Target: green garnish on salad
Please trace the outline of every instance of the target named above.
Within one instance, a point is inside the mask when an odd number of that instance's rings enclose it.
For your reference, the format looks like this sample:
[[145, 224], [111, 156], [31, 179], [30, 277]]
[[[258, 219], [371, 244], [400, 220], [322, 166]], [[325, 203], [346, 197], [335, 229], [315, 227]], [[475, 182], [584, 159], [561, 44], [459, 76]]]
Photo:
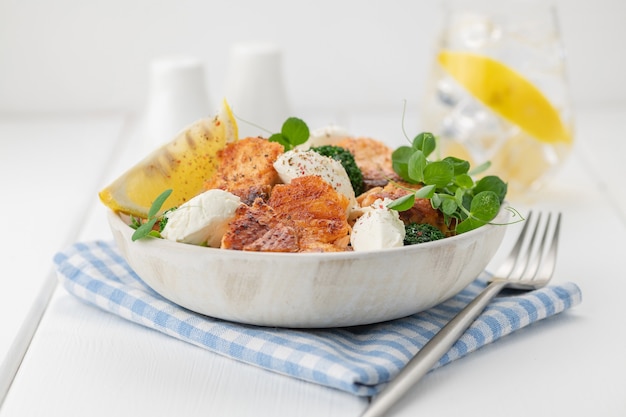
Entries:
[[446, 224], [450, 225], [452, 221], [456, 221], [455, 233], [463, 233], [488, 223], [496, 217], [507, 192], [507, 184], [496, 176], [485, 176], [476, 182], [472, 177], [489, 169], [490, 163], [484, 163], [472, 171], [468, 161], [453, 157], [448, 157], [438, 160], [427, 159], [436, 148], [436, 138], [432, 133], [424, 132], [416, 136], [411, 142], [411, 146], [401, 146], [392, 153], [392, 163], [394, 171], [407, 183], [423, 185], [417, 191], [406, 188], [412, 192], [390, 203], [387, 207], [400, 211], [412, 208], [416, 198], [425, 198], [430, 200], [433, 208], [437, 209], [443, 213]]
[[305, 143], [308, 139], [310, 135], [310, 131], [306, 123], [301, 119], [294, 117], [289, 117], [283, 124], [281, 128], [281, 132], [272, 134], [269, 138], [270, 141], [279, 143], [284, 146], [285, 151], [291, 150], [296, 146]]
[[[144, 223], [134, 217], [131, 216], [131, 227], [136, 229], [131, 238], [132, 242], [146, 237], [154, 237], [159, 238], [161, 237], [160, 233], [167, 222], [167, 216], [163, 215], [157, 216], [162, 206], [172, 192], [172, 189], [168, 189], [161, 193], [153, 202], [148, 213], [148, 217]], [[159, 221], [158, 230], [155, 230], [154, 227]], [[174, 209], [174, 208], [167, 210], [169, 211]]]

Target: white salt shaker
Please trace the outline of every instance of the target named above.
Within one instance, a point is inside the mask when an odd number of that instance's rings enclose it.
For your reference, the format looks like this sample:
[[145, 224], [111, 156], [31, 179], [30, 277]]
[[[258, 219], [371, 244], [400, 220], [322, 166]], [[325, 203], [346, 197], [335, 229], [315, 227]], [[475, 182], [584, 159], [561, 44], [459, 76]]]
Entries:
[[147, 104], [141, 121], [140, 134], [144, 151], [149, 152], [172, 140], [176, 134], [188, 125], [201, 118], [209, 115], [211, 109], [205, 74], [204, 64], [200, 59], [192, 57], [169, 57], [155, 60], [151, 62], [149, 76], [149, 90]]
[[[238, 121], [239, 137], [243, 138], [249, 136], [268, 136], [268, 131], [274, 133], [279, 132], [283, 122], [291, 116], [283, 76], [281, 49], [276, 44], [259, 42], [236, 43], [230, 50], [228, 73], [225, 86], [225, 97]], [[259, 128], [248, 123], [246, 121], [261, 127]]]

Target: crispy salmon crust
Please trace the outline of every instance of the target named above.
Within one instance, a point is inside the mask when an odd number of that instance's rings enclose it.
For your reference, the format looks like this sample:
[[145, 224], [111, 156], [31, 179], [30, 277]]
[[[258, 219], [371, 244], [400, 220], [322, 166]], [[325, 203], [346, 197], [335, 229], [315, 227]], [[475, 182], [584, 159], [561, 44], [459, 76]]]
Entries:
[[272, 188], [279, 180], [278, 174], [272, 165], [283, 151], [282, 145], [257, 137], [249, 137], [229, 144], [218, 153], [219, 165], [217, 171], [214, 176], [206, 181], [204, 185], [204, 190], [219, 188], [230, 192], [240, 197], [244, 203], [251, 205], [257, 198], [268, 199]]
[[375, 187], [384, 186], [391, 180], [398, 180], [400, 179], [393, 169], [392, 162], [392, 149], [385, 144], [374, 139], [363, 137], [349, 137], [338, 142], [337, 145], [346, 149], [353, 155], [357, 166], [362, 170], [364, 185], [366, 191]]
[[224, 249], [271, 252], [299, 252], [297, 231], [292, 222], [282, 220], [269, 205], [268, 205], [259, 197], [252, 206], [242, 205], [236, 211], [234, 220], [230, 222], [229, 227], [222, 239], [221, 246]]
[[349, 242], [350, 227], [347, 220], [348, 198], [334, 190], [330, 185], [318, 176], [305, 176], [292, 179], [291, 184], [279, 184], [274, 187], [268, 204], [274, 208], [278, 215], [293, 222], [297, 230], [300, 242], [300, 251], [345, 251]]
[[336, 191], [318, 176], [307, 176], [293, 179], [290, 184], [279, 184], [275, 186], [268, 202], [257, 199], [252, 206], [241, 206], [237, 211], [235, 216], [222, 240], [222, 248], [242, 250], [282, 252], [332, 252], [348, 250], [350, 230], [346, 214], [349, 201], [346, 197]]
[[[438, 210], [433, 208], [430, 200], [421, 198], [416, 198], [413, 207], [405, 211], [399, 212], [400, 219], [406, 224], [415, 223], [425, 223], [433, 225], [443, 232], [445, 236], [450, 236], [454, 234], [453, 230], [445, 222], [443, 214]], [[376, 187], [362, 194], [357, 200], [362, 207], [369, 206], [378, 199], [388, 198], [394, 200], [410, 193], [406, 188], [418, 190], [422, 186], [418, 184], [412, 184], [404, 182], [398, 182], [394, 183], [390, 183], [383, 187]]]

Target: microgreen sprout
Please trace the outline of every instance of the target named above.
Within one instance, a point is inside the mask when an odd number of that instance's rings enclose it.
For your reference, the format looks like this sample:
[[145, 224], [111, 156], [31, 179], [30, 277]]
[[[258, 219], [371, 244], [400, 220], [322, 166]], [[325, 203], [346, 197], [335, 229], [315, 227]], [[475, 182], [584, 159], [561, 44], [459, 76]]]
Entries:
[[279, 143], [284, 146], [285, 151], [291, 150], [296, 146], [304, 143], [308, 140], [310, 133], [308, 126], [303, 120], [295, 117], [289, 117], [283, 124], [281, 128], [281, 132], [272, 134], [269, 138], [270, 141]]
[[[144, 223], [141, 222], [133, 217], [131, 220], [131, 226], [136, 229], [131, 238], [134, 241], [147, 237], [160, 237], [160, 231], [162, 231], [164, 224], [162, 216], [157, 216], [162, 206], [173, 191], [169, 189], [163, 192], [155, 199], [150, 208], [148, 213], [148, 217]], [[160, 222], [159, 231], [153, 229], [158, 220]]]
[[411, 141], [411, 146], [401, 146], [392, 153], [392, 165], [395, 172], [405, 181], [412, 184], [419, 184], [423, 186], [417, 190], [406, 188], [410, 193], [390, 203], [387, 207], [400, 211], [408, 210], [413, 206], [416, 198], [430, 199], [432, 207], [441, 211], [448, 226], [455, 220], [457, 233], [463, 233], [486, 224], [495, 218], [507, 193], [507, 185], [498, 176], [486, 176], [475, 182], [472, 176], [479, 172], [484, 172], [489, 166], [488, 162], [470, 171], [470, 162], [458, 158], [449, 156], [439, 160], [427, 159], [437, 147], [436, 138], [432, 133], [422, 132]]

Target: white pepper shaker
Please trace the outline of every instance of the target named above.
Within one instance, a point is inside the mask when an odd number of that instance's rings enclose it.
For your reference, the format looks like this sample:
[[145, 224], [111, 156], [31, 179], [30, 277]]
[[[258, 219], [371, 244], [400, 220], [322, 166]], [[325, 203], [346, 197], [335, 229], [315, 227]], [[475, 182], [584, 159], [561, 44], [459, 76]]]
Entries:
[[193, 57], [171, 57], [154, 60], [150, 66], [149, 92], [146, 108], [144, 113], [140, 132], [144, 150], [148, 152], [172, 140], [179, 131], [200, 118], [208, 116], [211, 110], [204, 65], [200, 59]]
[[283, 77], [282, 58], [282, 51], [276, 44], [260, 42], [246, 42], [233, 45], [230, 51], [229, 66], [225, 89], [225, 96], [238, 120], [239, 138], [250, 136], [268, 136], [268, 131], [274, 133], [279, 131], [285, 119], [291, 116]]

